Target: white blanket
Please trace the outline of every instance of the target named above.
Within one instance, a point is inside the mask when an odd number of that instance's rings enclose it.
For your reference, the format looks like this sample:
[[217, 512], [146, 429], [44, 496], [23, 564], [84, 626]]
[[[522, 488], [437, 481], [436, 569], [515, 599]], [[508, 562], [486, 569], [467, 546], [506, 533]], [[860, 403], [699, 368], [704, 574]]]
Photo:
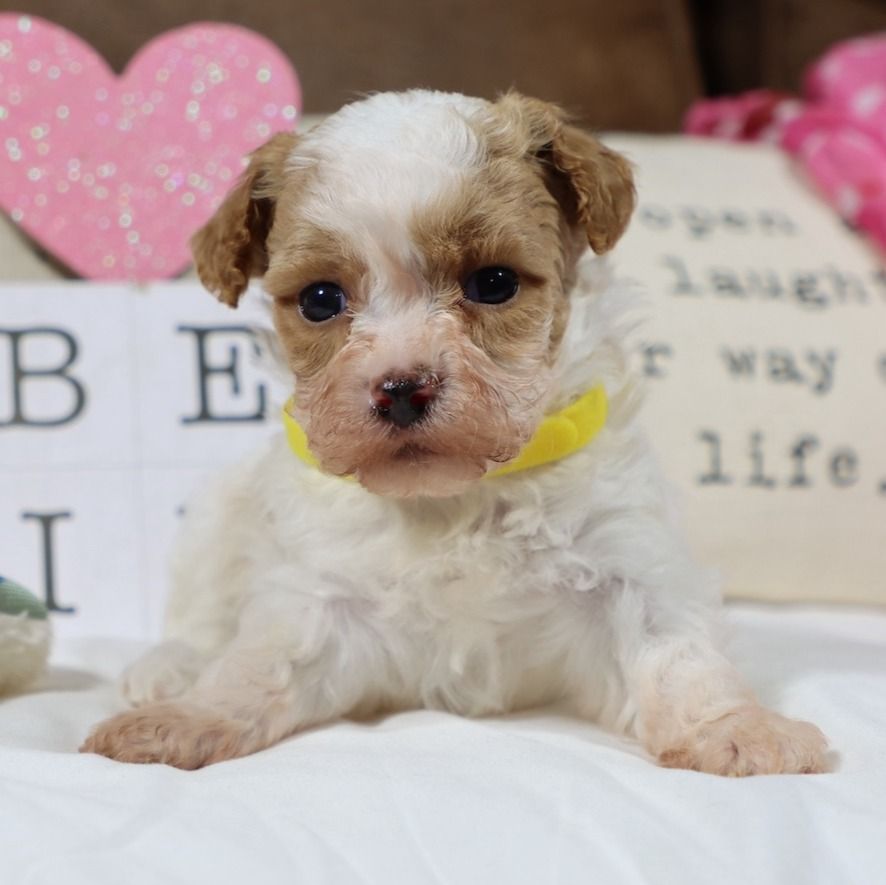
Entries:
[[732, 607], [733, 654], [764, 699], [787, 714], [816, 721], [829, 736], [835, 749], [833, 774], [732, 780], [654, 767], [639, 749], [594, 727], [547, 711], [505, 718], [470, 721], [438, 713], [414, 712], [366, 724], [341, 723], [302, 734], [258, 755], [189, 773], [160, 766], [131, 766], [74, 754], [89, 725], [119, 708], [111, 680], [141, 646], [119, 641], [68, 639], [58, 647], [51, 672], [37, 692], [0, 702], [0, 884], [9, 885], [204, 883], [250, 885], [344, 883], [491, 885], [495, 883], [654, 883], [658, 885], [759, 885], [869, 883], [883, 881], [886, 866], [886, 613], [843, 609], [777, 609]]

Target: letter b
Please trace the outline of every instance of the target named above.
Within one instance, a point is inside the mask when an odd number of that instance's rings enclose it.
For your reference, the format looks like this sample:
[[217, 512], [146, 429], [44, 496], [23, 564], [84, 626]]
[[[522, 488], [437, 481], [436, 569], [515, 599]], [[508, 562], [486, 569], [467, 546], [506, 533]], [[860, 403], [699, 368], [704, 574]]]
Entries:
[[[86, 403], [86, 391], [82, 383], [68, 372], [79, 354], [77, 341], [70, 333], [62, 329], [47, 327], [35, 327], [22, 329], [0, 328], [0, 341], [4, 336], [9, 342], [10, 389], [11, 415], [8, 419], [0, 417], [0, 428], [11, 426], [34, 427], [53, 427], [66, 424], [76, 419], [84, 410]], [[33, 384], [39, 381], [45, 384], [64, 384], [70, 390], [70, 403], [64, 411], [50, 417], [30, 417], [25, 404], [25, 393], [27, 382]], [[66, 355], [59, 364], [53, 366], [29, 367], [25, 365], [24, 344], [28, 338], [51, 337], [61, 341], [66, 350]]]

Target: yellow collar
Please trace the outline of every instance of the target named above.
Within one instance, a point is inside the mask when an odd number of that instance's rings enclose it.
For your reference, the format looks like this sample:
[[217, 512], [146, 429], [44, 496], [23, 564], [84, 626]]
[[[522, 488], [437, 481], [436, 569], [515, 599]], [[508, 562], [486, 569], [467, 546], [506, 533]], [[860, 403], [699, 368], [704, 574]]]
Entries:
[[[544, 418], [536, 432], [516, 458], [503, 466], [489, 472], [486, 477], [495, 477], [530, 469], [564, 458], [587, 445], [600, 431], [606, 423], [608, 405], [607, 396], [602, 385], [591, 389], [570, 405], [558, 412]], [[318, 462], [310, 450], [305, 432], [289, 412], [289, 402], [283, 410], [284, 427], [290, 448], [303, 462], [318, 468]]]

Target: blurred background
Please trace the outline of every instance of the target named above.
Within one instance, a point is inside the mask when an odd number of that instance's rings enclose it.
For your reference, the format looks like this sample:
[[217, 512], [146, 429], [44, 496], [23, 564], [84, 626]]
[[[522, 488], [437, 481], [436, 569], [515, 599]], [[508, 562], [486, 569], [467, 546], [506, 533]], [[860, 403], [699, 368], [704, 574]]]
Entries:
[[422, 86], [488, 96], [511, 86], [564, 105], [599, 129], [656, 132], [677, 131], [684, 111], [695, 98], [764, 87], [798, 92], [803, 69], [835, 41], [886, 28], [885, 0], [542, 0], [372, 0], [131, 0], [20, 0], [11, 8], [50, 19], [74, 31], [100, 51], [118, 72], [145, 41], [165, 30], [199, 20], [219, 20], [241, 24], [272, 38], [295, 63], [303, 85], [306, 115], [331, 112], [360, 92]]

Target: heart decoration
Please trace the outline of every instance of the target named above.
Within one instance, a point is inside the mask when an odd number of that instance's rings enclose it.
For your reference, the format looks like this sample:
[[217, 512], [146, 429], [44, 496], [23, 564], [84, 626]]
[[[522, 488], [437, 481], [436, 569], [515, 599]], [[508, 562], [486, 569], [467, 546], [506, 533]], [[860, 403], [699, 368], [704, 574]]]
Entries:
[[244, 157], [278, 131], [293, 129], [301, 108], [301, 92], [296, 73], [281, 51], [262, 36], [233, 25], [204, 23], [191, 25], [159, 35], [140, 49], [119, 78], [89, 45], [59, 26], [32, 16], [0, 13], [0, 205], [23, 230], [74, 272], [86, 278], [144, 280], [175, 276], [189, 265], [188, 237], [210, 217], [243, 168]]

